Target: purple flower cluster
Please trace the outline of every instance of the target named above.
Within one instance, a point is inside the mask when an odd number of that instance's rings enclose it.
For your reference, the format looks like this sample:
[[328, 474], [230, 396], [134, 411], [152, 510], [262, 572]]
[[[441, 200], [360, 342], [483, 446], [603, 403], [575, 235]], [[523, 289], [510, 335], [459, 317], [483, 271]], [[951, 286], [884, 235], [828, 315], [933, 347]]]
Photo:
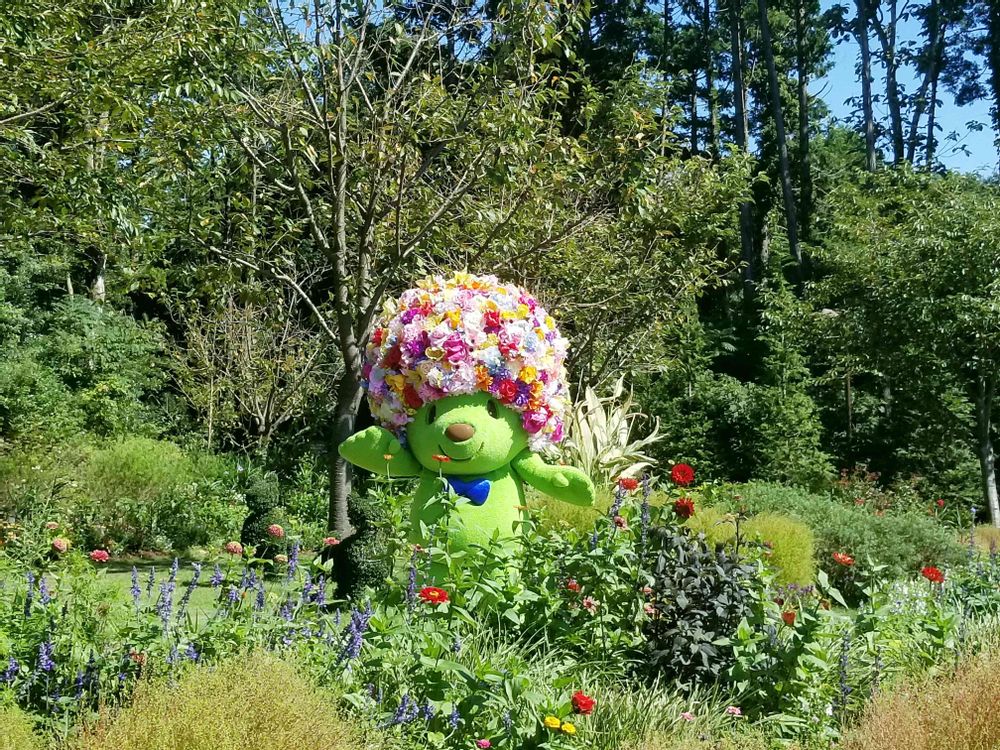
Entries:
[[12, 655], [9, 659], [7, 668], [0, 674], [0, 684], [8, 684], [12, 682], [20, 671], [20, 664]]
[[217, 562], [214, 567], [214, 570], [209, 582], [212, 588], [218, 588], [222, 584], [224, 577], [222, 570]]
[[45, 672], [52, 672], [55, 668], [55, 663], [53, 659], [53, 655], [54, 647], [51, 640], [47, 640], [40, 644], [38, 652], [38, 670]]
[[135, 607], [138, 609], [140, 605], [141, 591], [139, 584], [139, 579], [137, 567], [133, 566], [131, 570], [131, 584], [130, 591]]
[[393, 716], [381, 725], [385, 728], [397, 725], [410, 723], [418, 718], [421, 710], [415, 701], [410, 698], [409, 694], [404, 694]]
[[364, 611], [352, 608], [350, 621], [345, 631], [344, 644], [339, 660], [359, 658], [364, 641], [364, 635], [374, 614], [371, 604], [369, 601]]

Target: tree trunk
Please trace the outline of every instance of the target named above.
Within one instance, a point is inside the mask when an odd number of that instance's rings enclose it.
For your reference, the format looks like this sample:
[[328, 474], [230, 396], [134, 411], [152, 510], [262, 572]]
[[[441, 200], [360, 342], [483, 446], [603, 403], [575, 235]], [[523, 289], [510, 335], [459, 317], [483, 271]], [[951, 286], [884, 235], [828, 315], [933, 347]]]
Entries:
[[990, 513], [990, 518], [994, 527], [1000, 528], [1000, 504], [996, 476], [996, 457], [991, 437], [992, 425], [992, 408], [995, 386], [992, 377], [980, 377], [977, 382], [976, 397], [976, 445], [981, 471], [983, 496]]
[[893, 153], [893, 163], [897, 165], [903, 163], [905, 156], [901, 96], [898, 83], [898, 70], [899, 62], [896, 49], [896, 36], [898, 21], [898, 0], [890, 0], [890, 19], [888, 24], [884, 26], [878, 23], [872, 5], [867, 5], [869, 21], [875, 30], [880, 42], [883, 60], [886, 70], [886, 100], [890, 117], [890, 130]]
[[694, 155], [698, 153], [698, 78], [696, 69], [691, 71], [690, 78], [690, 110], [691, 114], [690, 127], [690, 142], [691, 154]]
[[107, 263], [107, 254], [102, 252], [99, 255], [95, 263], [94, 278], [91, 288], [91, 296], [94, 302], [104, 303], [106, 299], [105, 279]]
[[994, 128], [995, 144], [1000, 155], [1000, 0], [987, 0], [987, 34], [989, 79], [993, 97], [993, 106], [991, 110]]
[[[733, 95], [735, 110], [735, 138], [737, 147], [742, 151], [746, 151], [748, 127], [746, 109], [746, 91], [743, 73], [743, 51], [741, 15], [741, 0], [730, 0], [730, 39], [732, 62]], [[739, 217], [744, 303], [749, 305], [754, 296], [755, 264], [752, 231], [751, 207], [749, 201], [742, 201], [739, 205]]]
[[797, 85], [798, 105], [799, 185], [800, 196], [799, 209], [799, 220], [802, 240], [808, 243], [810, 237], [812, 209], [812, 187], [809, 134], [808, 64], [806, 48], [806, 35], [805, 0], [796, 0], [795, 7]]
[[772, 37], [767, 12], [767, 0], [758, 0], [758, 10], [760, 18], [761, 40], [768, 72], [770, 95], [778, 148], [780, 174], [789, 246], [790, 252], [796, 264], [797, 285], [801, 294], [804, 278], [802, 253], [799, 245], [795, 199], [791, 181], [789, 161], [779, 84], [776, 68]]
[[872, 91], [871, 55], [869, 40], [869, 29], [868, 16], [865, 7], [865, 0], [855, 0], [856, 10], [856, 34], [860, 49], [860, 59], [862, 94], [863, 123], [866, 148], [866, 170], [874, 173], [876, 166], [876, 159], [875, 136]]
[[708, 98], [709, 119], [708, 147], [713, 159], [718, 158], [720, 153], [719, 142], [719, 123], [717, 93], [715, 89], [714, 67], [711, 18], [711, 0], [703, 0], [702, 41], [704, 46], [705, 62], [706, 93]]
[[339, 445], [354, 433], [357, 414], [363, 393], [360, 383], [353, 373], [347, 369], [339, 380], [337, 390], [331, 450], [328, 461], [331, 494], [328, 515], [328, 528], [338, 539], [345, 540], [354, 532], [348, 516], [348, 499], [351, 491], [352, 479], [352, 471], [349, 463], [341, 458], [338, 451]]

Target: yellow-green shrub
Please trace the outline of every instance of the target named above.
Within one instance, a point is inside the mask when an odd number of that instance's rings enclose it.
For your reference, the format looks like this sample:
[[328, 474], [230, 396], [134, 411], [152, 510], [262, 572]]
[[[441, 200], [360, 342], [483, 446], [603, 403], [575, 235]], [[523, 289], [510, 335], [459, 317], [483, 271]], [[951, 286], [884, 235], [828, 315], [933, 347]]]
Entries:
[[995, 650], [975, 657], [949, 678], [945, 679], [938, 675], [902, 684], [878, 698], [870, 705], [858, 727], [845, 739], [843, 750], [990, 750], [999, 746], [998, 718], [1000, 714], [1000, 651]]
[[765, 513], [754, 517], [746, 525], [746, 536], [772, 545], [768, 564], [777, 571], [776, 581], [781, 584], [795, 584], [803, 586], [813, 583], [815, 573], [815, 542], [813, 532], [806, 524], [784, 515], [772, 513]]
[[4, 707], [0, 705], [0, 750], [41, 750], [42, 744], [38, 736], [34, 731], [34, 723], [25, 713], [15, 706]]
[[215, 666], [193, 666], [174, 683], [159, 681], [143, 684], [137, 689], [133, 702], [116, 715], [108, 715], [86, 732], [82, 750], [244, 750], [249, 747], [258, 750], [362, 750], [374, 747], [361, 730], [338, 716], [330, 696], [297, 672], [293, 666], [272, 656], [257, 654], [233, 658]]
[[[806, 524], [784, 515], [776, 513], [762, 513], [746, 521], [740, 530], [743, 539], [770, 543], [769, 565], [777, 572], [776, 583], [807, 585], [813, 582], [815, 572], [815, 542], [813, 533]], [[711, 507], [700, 508], [685, 524], [694, 533], [704, 533], [710, 544], [731, 544], [735, 538], [736, 526], [726, 515]]]
[[[988, 524], [976, 526], [975, 533], [975, 542], [978, 548], [985, 553], [989, 553], [995, 550], [1000, 553], [1000, 529]], [[968, 534], [966, 533], [964, 542], [968, 540]]]

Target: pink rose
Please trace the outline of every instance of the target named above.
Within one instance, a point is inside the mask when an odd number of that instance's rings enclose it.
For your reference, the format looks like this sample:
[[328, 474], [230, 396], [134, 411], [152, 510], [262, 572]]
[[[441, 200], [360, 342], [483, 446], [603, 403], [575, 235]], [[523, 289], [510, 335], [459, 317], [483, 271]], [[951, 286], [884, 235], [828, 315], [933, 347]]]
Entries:
[[109, 561], [110, 556], [108, 552], [104, 550], [99, 549], [95, 549], [88, 554], [89, 558], [93, 561], [99, 563], [105, 563]]

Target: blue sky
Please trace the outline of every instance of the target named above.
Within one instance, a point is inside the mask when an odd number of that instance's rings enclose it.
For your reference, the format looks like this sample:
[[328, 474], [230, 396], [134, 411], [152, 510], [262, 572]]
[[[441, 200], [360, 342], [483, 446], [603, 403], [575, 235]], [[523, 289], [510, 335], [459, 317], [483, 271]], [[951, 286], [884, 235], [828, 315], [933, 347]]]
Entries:
[[[942, 103], [939, 107], [937, 117], [941, 127], [938, 134], [940, 160], [950, 168], [966, 172], [976, 172], [986, 176], [995, 174], [997, 166], [997, 153], [993, 144], [994, 134], [989, 117], [990, 101], [980, 100], [963, 107], [957, 106], [949, 92], [941, 90], [939, 97]], [[860, 94], [860, 85], [855, 72], [859, 49], [853, 40], [835, 45], [831, 59], [832, 66], [828, 75], [815, 81], [810, 87], [811, 92], [824, 100], [838, 119], [848, 118], [853, 108], [845, 101]], [[920, 24], [914, 19], [900, 25], [900, 38], [917, 38]], [[875, 93], [884, 92], [884, 70], [876, 66], [873, 71]], [[900, 80], [907, 91], [915, 91], [920, 83], [905, 72]], [[968, 156], [956, 148], [956, 143], [944, 140], [953, 131], [958, 133], [958, 141], [969, 150]], [[976, 120], [985, 126], [980, 132], [972, 132], [966, 124]], [[888, 123], [886, 107], [877, 105], [876, 116]], [[873, 52], [878, 42], [872, 37]], [[824, 0], [824, 8], [830, 3]]]

